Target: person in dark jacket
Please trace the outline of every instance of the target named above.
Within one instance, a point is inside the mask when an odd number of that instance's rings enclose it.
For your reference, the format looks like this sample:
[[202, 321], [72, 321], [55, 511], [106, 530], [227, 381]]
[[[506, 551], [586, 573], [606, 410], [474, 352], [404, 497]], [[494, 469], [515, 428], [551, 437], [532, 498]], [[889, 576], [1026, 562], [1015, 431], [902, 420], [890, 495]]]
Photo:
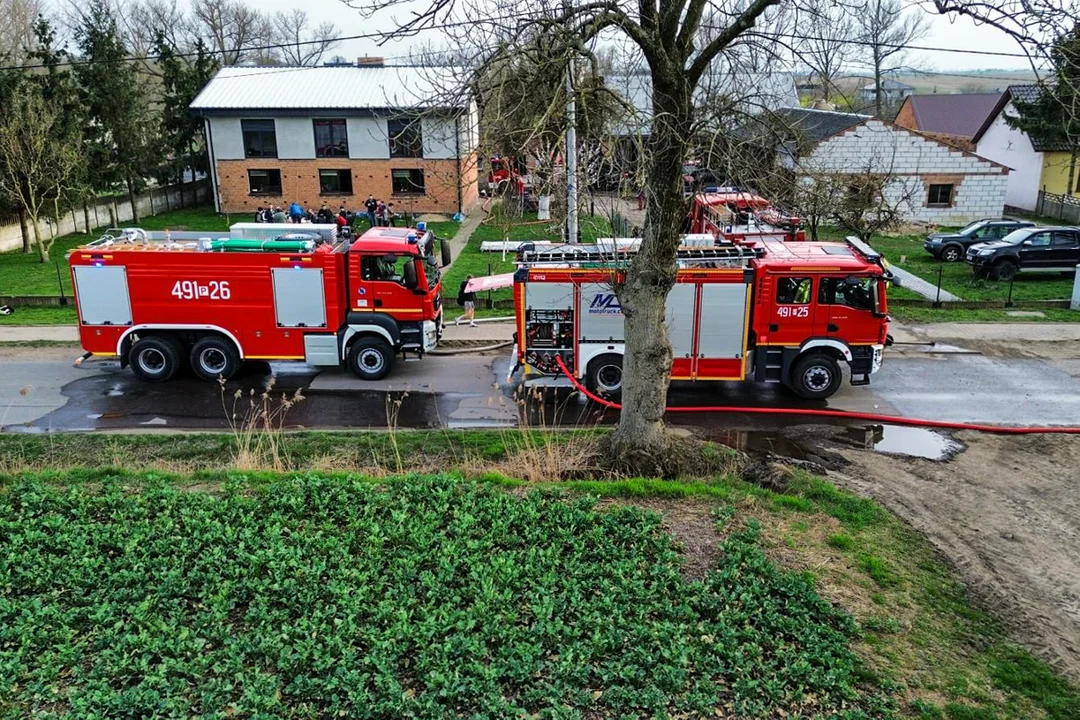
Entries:
[[369, 195], [368, 199], [365, 202], [365, 207], [369, 223], [369, 227], [374, 227], [376, 224], [376, 211], [378, 207], [378, 202], [373, 195]]
[[464, 308], [464, 313], [455, 320], [455, 325], [459, 325], [463, 319], [468, 320], [470, 327], [477, 327], [474, 319], [475, 311], [475, 292], [467, 292], [466, 289], [469, 281], [474, 278], [471, 274], [461, 283], [457, 299], [458, 304]]
[[264, 208], [260, 206], [257, 210], [255, 214], [255, 223], [264, 223], [265, 221]]

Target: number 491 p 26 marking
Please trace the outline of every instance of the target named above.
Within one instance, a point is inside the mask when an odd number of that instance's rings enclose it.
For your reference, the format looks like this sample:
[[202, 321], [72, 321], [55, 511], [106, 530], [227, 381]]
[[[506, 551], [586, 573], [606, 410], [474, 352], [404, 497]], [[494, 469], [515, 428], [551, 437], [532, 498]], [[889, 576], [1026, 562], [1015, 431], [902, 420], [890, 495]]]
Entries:
[[204, 284], [189, 280], [176, 281], [170, 294], [182, 300], [208, 299], [213, 300], [228, 300], [232, 297], [228, 281], [210, 281]]

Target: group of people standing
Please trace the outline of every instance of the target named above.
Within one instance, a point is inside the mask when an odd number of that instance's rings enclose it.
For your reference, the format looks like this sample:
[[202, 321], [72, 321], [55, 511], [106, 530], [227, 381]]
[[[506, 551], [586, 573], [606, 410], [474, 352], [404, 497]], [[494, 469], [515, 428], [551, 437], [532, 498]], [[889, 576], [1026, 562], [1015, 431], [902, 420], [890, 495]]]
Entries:
[[398, 216], [394, 211], [392, 202], [387, 203], [370, 195], [364, 203], [364, 212], [352, 212], [341, 205], [336, 214], [325, 202], [317, 212], [294, 201], [286, 210], [281, 206], [260, 207], [256, 210], [254, 219], [255, 223], [300, 223], [336, 224], [340, 229], [346, 227], [356, 230], [363, 220], [367, 220], [368, 227], [383, 226], [393, 227]]

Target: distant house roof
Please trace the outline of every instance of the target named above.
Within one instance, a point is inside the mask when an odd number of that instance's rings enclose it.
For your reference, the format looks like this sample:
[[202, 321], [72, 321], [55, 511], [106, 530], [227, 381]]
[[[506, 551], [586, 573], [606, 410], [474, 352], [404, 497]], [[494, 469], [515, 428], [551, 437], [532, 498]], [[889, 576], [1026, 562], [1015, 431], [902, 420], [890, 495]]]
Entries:
[[199, 114], [216, 112], [264, 110], [341, 110], [455, 108], [468, 107], [468, 98], [460, 84], [463, 74], [458, 69], [438, 67], [385, 66], [322, 66], [321, 67], [223, 67], [191, 103], [190, 109]]
[[771, 114], [780, 124], [784, 130], [788, 130], [796, 136], [798, 140], [815, 144], [868, 120], [871, 116], [858, 114], [803, 108], [782, 108]]
[[[915, 91], [913, 86], [888, 78], [882, 79], [881, 86], [884, 91], [901, 90], [899, 91], [907, 90]], [[875, 84], [872, 83], [865, 86], [861, 89], [872, 91], [876, 89]]]
[[[788, 107], [798, 107], [799, 101], [793, 75], [786, 73], [774, 73], [722, 72], [714, 71], [703, 78], [696, 93], [696, 101], [701, 102], [711, 96], [728, 95], [734, 97], [745, 112], [754, 113]], [[647, 73], [611, 73], [604, 76], [605, 86], [622, 97], [634, 110], [615, 129], [616, 135], [648, 134], [652, 116], [651, 79]]]
[[997, 105], [1001, 92], [947, 95], [913, 95], [908, 97], [905, 102], [910, 104], [918, 131], [970, 138], [976, 134]]
[[[1038, 99], [1042, 91], [1041, 86], [1034, 84], [1011, 85], [999, 98], [973, 137], [973, 141], [977, 143], [991, 126], [998, 116], [1002, 114], [1012, 101], [1016, 99], [1022, 102], [1031, 103]], [[1046, 142], [1030, 136], [1028, 138], [1035, 152], [1070, 152], [1072, 148], [1067, 141]]]

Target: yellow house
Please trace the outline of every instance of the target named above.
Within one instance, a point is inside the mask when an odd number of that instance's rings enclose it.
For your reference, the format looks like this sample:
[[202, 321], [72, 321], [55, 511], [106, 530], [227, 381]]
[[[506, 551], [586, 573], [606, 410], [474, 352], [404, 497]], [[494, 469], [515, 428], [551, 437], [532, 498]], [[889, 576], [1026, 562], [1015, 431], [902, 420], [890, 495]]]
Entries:
[[[1042, 170], [1040, 180], [1040, 189], [1048, 193], [1064, 195], [1080, 196], [1080, 158], [1076, 158], [1075, 166], [1072, 152], [1058, 152], [1044, 152]], [[1069, 187], [1070, 165], [1074, 165], [1073, 171], [1073, 185]]]

